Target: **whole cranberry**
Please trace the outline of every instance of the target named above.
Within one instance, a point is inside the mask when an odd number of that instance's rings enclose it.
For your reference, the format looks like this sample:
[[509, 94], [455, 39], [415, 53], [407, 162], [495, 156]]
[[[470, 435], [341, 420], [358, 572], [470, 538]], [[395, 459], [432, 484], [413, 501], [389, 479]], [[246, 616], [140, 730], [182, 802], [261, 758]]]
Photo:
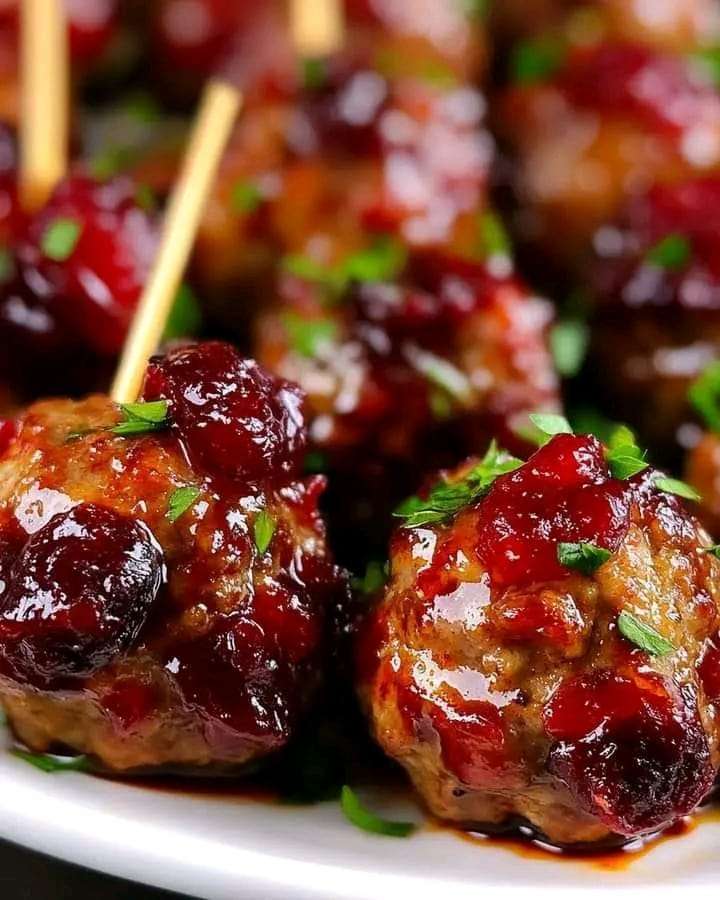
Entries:
[[36, 270], [50, 286], [50, 301], [64, 323], [83, 339], [92, 350], [105, 355], [116, 355], [120, 350], [154, 257], [158, 235], [153, 218], [136, 203], [136, 187], [130, 179], [122, 177], [103, 182], [80, 176], [70, 178], [60, 184], [46, 205], [28, 226], [28, 239], [19, 245], [18, 254], [23, 265]]
[[66, 679], [90, 676], [132, 645], [143, 625], [165, 577], [162, 551], [145, 525], [106, 508], [85, 503], [56, 516], [28, 539], [9, 569], [6, 589], [0, 602], [0, 632], [2, 636], [2, 666], [14, 676], [40, 687], [51, 688]]
[[198, 459], [210, 472], [248, 481], [262, 481], [286, 478], [300, 470], [306, 438], [302, 408], [304, 396], [296, 386], [267, 374], [255, 361], [243, 358], [231, 345], [221, 342], [206, 342], [179, 349], [150, 361], [144, 391], [145, 400], [165, 399], [171, 402], [171, 420], [192, 456]]

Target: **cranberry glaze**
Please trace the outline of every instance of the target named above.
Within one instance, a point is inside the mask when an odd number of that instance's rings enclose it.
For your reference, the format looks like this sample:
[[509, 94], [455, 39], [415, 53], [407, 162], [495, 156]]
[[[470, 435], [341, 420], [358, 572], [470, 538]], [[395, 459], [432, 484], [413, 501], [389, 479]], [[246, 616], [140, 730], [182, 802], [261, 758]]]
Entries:
[[[442, 524], [398, 528], [391, 543], [389, 582], [358, 642], [359, 685], [377, 740], [408, 772], [433, 814], [464, 827], [500, 826], [524, 820], [553, 843], [564, 844], [626, 839], [665, 827], [693, 810], [711, 788], [718, 763], [716, 711], [717, 653], [712, 639], [718, 624], [720, 564], [704, 550], [711, 540], [677, 498], [655, 487], [656, 472], [648, 469], [625, 481], [611, 476], [602, 445], [592, 436], [559, 435], [514, 471], [497, 478], [485, 495]], [[558, 550], [563, 545], [592, 547], [597, 560], [584, 570]], [[630, 637], [628, 617], [666, 641], [660, 650]], [[473, 468], [470, 463], [444, 478], [459, 481]]]
[[317, 505], [325, 479], [299, 476], [299, 455], [305, 438], [300, 390], [271, 377], [223, 343], [189, 346], [150, 363], [145, 396], [167, 399], [167, 419], [123, 437], [112, 430], [124, 418], [119, 408], [101, 395], [78, 402], [63, 400], [36, 403], [20, 418], [0, 460], [0, 692], [16, 733], [36, 751], [60, 745], [91, 754], [112, 770], [176, 765], [202, 767], [236, 766], [284, 746], [320, 681], [325, 623], [331, 605], [343, 596], [343, 579], [328, 557]]

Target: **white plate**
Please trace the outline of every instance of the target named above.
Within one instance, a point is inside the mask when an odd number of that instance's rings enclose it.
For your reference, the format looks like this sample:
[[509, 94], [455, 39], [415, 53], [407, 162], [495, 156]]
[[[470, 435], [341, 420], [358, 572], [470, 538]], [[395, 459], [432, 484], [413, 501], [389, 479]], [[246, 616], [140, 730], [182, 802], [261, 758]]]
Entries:
[[[427, 825], [408, 839], [383, 838], [358, 831], [344, 819], [336, 803], [309, 807], [287, 807], [241, 799], [166, 792], [75, 773], [46, 774], [0, 750], [0, 836], [42, 852], [118, 876], [204, 898], [322, 900], [455, 900], [523, 897], [538, 900], [595, 897], [612, 889], [613, 898], [674, 897], [720, 881], [720, 823], [703, 821], [687, 835], [662, 841], [620, 871], [604, 870], [587, 861], [525, 858], [512, 850], [463, 838]], [[408, 807], [391, 809], [374, 797], [379, 811], [419, 818], [419, 812]]]

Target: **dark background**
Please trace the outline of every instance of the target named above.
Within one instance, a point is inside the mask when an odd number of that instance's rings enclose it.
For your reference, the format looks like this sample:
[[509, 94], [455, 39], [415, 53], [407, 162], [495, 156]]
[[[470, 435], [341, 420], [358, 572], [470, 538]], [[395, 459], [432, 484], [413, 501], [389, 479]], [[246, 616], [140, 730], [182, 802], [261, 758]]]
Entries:
[[4, 900], [182, 900], [179, 895], [141, 886], [133, 883], [101, 875], [82, 868], [63, 863], [6, 842], [0, 842], [0, 897]]

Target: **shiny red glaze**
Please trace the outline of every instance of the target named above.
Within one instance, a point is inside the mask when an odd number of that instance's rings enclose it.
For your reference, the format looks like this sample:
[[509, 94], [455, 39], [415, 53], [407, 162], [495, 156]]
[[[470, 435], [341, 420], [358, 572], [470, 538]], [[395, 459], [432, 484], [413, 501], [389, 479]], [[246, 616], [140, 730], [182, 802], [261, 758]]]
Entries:
[[31, 535], [12, 563], [0, 604], [1, 657], [3, 670], [40, 687], [49, 687], [67, 678], [88, 677], [133, 643], [143, 626], [164, 579], [164, 564], [161, 550], [145, 525], [106, 508], [85, 504], [56, 515], [38, 531]]
[[704, 691], [709, 700], [715, 704], [720, 704], [720, 639], [716, 636], [707, 641], [705, 650], [699, 665], [699, 672]]
[[[100, 354], [115, 355], [121, 348], [132, 316], [152, 263], [157, 245], [158, 233], [154, 220], [135, 202], [136, 187], [130, 179], [119, 177], [103, 183], [79, 176], [70, 178], [60, 184], [46, 205], [28, 225], [28, 238], [17, 251], [24, 265], [35, 269], [49, 285], [48, 300], [61, 320], [91, 348]], [[60, 261], [49, 259], [43, 252], [43, 238], [48, 228], [58, 219], [70, 219], [82, 225], [80, 235], [68, 259]]]
[[0, 418], [0, 457], [5, 452], [16, 433], [16, 427], [13, 419]]
[[544, 710], [545, 731], [556, 741], [550, 749], [548, 769], [565, 783], [581, 805], [617, 833], [632, 835], [662, 827], [693, 810], [710, 788], [714, 774], [708, 743], [697, 713], [696, 701], [692, 693], [682, 694], [677, 687], [660, 675], [634, 670], [622, 672], [599, 669], [592, 672], [565, 680], [555, 692]]
[[588, 626], [572, 594], [566, 594], [518, 589], [517, 591], [508, 590], [495, 600], [489, 612], [489, 619], [502, 640], [523, 642], [540, 640], [557, 648], [569, 648], [579, 643]]
[[207, 342], [170, 352], [167, 356], [154, 359], [149, 366], [143, 393], [145, 400], [165, 399], [170, 402], [173, 426], [184, 441], [192, 457], [212, 472], [247, 481], [270, 481], [289, 477], [300, 470], [305, 444], [302, 392], [294, 385], [269, 375], [252, 360], [244, 359], [231, 345], [220, 342]]
[[573, 103], [606, 113], [632, 119], [651, 129], [676, 134], [711, 115], [720, 121], [720, 99], [709, 81], [694, 78], [685, 59], [661, 54], [639, 45], [602, 44], [595, 47], [574, 51], [560, 78], [561, 86]]
[[496, 480], [481, 507], [482, 517], [477, 539], [477, 546], [496, 586], [529, 584], [535, 581], [550, 581], [567, 575], [570, 571], [557, 560], [557, 542], [585, 542], [614, 551], [619, 547], [629, 525], [628, 484], [612, 478], [606, 464], [602, 445], [592, 436], [559, 435], [534, 454], [525, 466]]
[[102, 705], [113, 717], [121, 730], [128, 731], [145, 720], [151, 715], [157, 704], [157, 695], [153, 687], [137, 679], [128, 677], [121, 677], [113, 685], [111, 691], [102, 697]]

